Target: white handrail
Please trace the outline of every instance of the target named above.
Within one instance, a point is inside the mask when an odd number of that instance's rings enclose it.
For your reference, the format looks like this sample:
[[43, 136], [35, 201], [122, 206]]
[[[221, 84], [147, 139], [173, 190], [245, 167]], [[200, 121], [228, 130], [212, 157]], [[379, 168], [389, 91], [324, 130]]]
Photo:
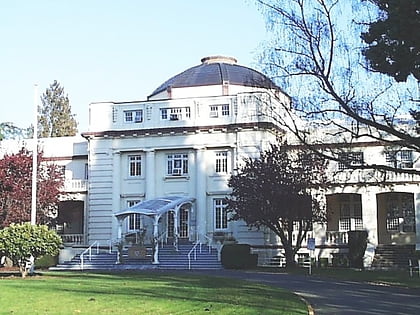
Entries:
[[192, 248], [187, 255], [188, 257], [188, 268], [190, 271], [191, 267], [191, 254], [194, 253], [194, 260], [198, 259], [197, 258], [197, 247], [200, 246], [200, 253], [201, 251], [201, 244], [203, 243], [199, 242], [196, 242], [194, 246]]
[[197, 232], [197, 238], [196, 242], [192, 248], [187, 255], [188, 257], [188, 268], [190, 271], [191, 267], [191, 254], [194, 253], [194, 260], [197, 260], [197, 246], [199, 249], [200, 254], [202, 251], [202, 247], [203, 243], [199, 240], [199, 237], [200, 235], [204, 237], [208, 242], [207, 242], [209, 253], [211, 253], [211, 246], [212, 240], [209, 236], [202, 234], [198, 234]]
[[89, 261], [91, 261], [92, 252], [92, 248], [96, 245], [96, 252], [98, 255], [99, 251], [99, 242], [97, 241], [95, 241], [86, 249], [80, 254], [80, 268], [83, 272], [84, 268], [84, 255], [88, 253]]

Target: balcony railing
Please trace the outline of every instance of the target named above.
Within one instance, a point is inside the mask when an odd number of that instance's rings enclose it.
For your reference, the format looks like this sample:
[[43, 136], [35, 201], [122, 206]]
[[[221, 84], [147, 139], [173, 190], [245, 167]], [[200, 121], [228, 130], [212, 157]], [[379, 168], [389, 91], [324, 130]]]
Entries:
[[335, 231], [326, 231], [325, 245], [344, 245], [348, 244], [348, 234], [347, 232]]
[[82, 192], [87, 191], [87, 186], [88, 188], [87, 181], [88, 180], [77, 179], [74, 179], [70, 180], [65, 180], [64, 185], [64, 191], [69, 192]]
[[84, 235], [82, 234], [62, 234], [60, 235], [64, 244], [66, 244], [79, 245], [84, 244]]
[[420, 182], [420, 176], [415, 174], [402, 173], [388, 172], [385, 173], [377, 170], [345, 170], [340, 172], [333, 174], [333, 182], [340, 183], [354, 183], [367, 182], [374, 183], [387, 181], [388, 182]]

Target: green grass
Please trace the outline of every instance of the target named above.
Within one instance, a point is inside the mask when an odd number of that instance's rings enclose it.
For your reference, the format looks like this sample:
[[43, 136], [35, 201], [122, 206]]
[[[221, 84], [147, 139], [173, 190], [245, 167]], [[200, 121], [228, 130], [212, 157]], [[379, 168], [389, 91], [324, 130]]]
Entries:
[[103, 313], [126, 314], [273, 314], [307, 314], [306, 305], [295, 295], [281, 289], [250, 282], [216, 277], [199, 276], [157, 273], [116, 273], [112, 274], [98, 273], [48, 273], [23, 279], [16, 277], [8, 277], [0, 278], [0, 314], [94, 314]]

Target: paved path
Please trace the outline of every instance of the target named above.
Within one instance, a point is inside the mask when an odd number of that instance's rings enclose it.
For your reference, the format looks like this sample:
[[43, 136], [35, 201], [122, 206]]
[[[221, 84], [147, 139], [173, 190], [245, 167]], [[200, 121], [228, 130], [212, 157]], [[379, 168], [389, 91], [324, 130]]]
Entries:
[[218, 276], [239, 278], [275, 286], [281, 287], [294, 292], [303, 297], [314, 307], [316, 315], [329, 314], [349, 314], [353, 315], [358, 314], [390, 314], [394, 315], [399, 314], [415, 315], [420, 314], [420, 289], [409, 289], [397, 287], [382, 286], [364, 283], [348, 281], [339, 281], [311, 276], [304, 276], [264, 272], [233, 271], [229, 270], [219, 270], [217, 271], [194, 271], [190, 272]]

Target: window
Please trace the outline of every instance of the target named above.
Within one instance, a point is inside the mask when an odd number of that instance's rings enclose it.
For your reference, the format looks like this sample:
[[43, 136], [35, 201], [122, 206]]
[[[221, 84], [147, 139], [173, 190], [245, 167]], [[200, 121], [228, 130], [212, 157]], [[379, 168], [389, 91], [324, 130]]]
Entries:
[[226, 202], [224, 199], [218, 198], [220, 199], [214, 199], [214, 203], [215, 223], [215, 230], [223, 230], [227, 229], [227, 221], [228, 223], [227, 217]]
[[172, 121], [179, 120], [186, 119], [191, 117], [191, 111], [190, 107], [174, 107], [172, 108], [162, 108], [160, 109], [161, 113], [161, 119], [164, 120], [174, 120]]
[[210, 115], [208, 115], [212, 118], [216, 118], [220, 116], [229, 116], [230, 114], [230, 108], [229, 104], [221, 104], [217, 105], [211, 105], [210, 108]]
[[219, 117], [218, 116], [218, 106], [210, 106], [210, 117], [215, 118]]
[[359, 230], [363, 229], [362, 212], [361, 197], [357, 194], [344, 194], [340, 195], [339, 204], [340, 212], [339, 227], [339, 231]]
[[387, 214], [386, 227], [388, 231], [411, 232], [415, 232], [415, 220], [414, 199], [413, 195], [409, 193], [389, 193], [386, 200]]
[[[127, 224], [127, 231], [135, 231], [139, 230], [142, 226], [141, 217], [139, 214], [132, 214], [128, 217]], [[130, 207], [140, 202], [140, 200], [131, 200], [127, 202], [128, 207]]]
[[166, 108], [162, 108], [164, 109], [161, 109], [161, 119], [164, 120], [168, 119], [168, 112]]
[[84, 173], [85, 175], [84, 179], [87, 180], [88, 180], [89, 176], [89, 170], [88, 163], [85, 163]]
[[124, 121], [127, 123], [141, 123], [143, 120], [143, 111], [141, 110], [134, 110], [130, 111], [124, 111]]
[[222, 116], [229, 116], [230, 114], [229, 104], [225, 104], [221, 106], [222, 110]]
[[168, 154], [167, 167], [167, 174], [170, 175], [175, 176], [179, 176], [188, 174], [188, 154], [170, 154], [169, 156]]
[[141, 176], [141, 156], [139, 155], [128, 156], [129, 164], [129, 176], [132, 177]]
[[344, 153], [340, 153], [338, 157], [339, 158], [339, 162], [338, 164], [339, 170], [342, 170], [363, 165], [364, 161], [363, 152], [346, 152]]
[[228, 152], [226, 151], [218, 151], [220, 152], [216, 152], [215, 169], [216, 173], [221, 174], [226, 174], [228, 171]]
[[413, 162], [412, 151], [410, 150], [401, 150], [399, 151], [389, 151], [385, 152], [386, 162], [387, 165], [391, 167], [398, 168], [413, 168]]

